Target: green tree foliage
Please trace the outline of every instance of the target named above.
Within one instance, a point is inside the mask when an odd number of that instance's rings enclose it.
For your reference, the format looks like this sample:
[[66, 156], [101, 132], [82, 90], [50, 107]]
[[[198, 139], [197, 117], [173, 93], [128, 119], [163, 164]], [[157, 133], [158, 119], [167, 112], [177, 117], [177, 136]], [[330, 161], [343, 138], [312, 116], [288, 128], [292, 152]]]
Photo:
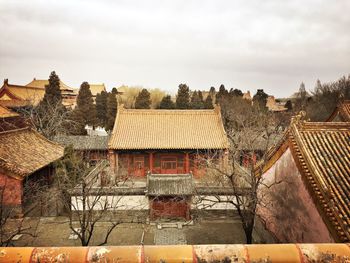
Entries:
[[179, 86], [177, 95], [176, 100], [176, 108], [179, 109], [189, 109], [190, 107], [190, 98], [189, 87], [185, 84], [180, 84]]
[[62, 101], [62, 97], [60, 89], [60, 80], [58, 76], [55, 72], [56, 71], [52, 71], [49, 77], [49, 84], [45, 86], [45, 94], [43, 99], [43, 103], [51, 105], [55, 105], [60, 102]]
[[149, 93], [147, 89], [142, 89], [141, 91], [136, 98], [135, 103], [135, 108], [138, 109], [150, 109], [151, 105], [150, 93]]
[[175, 109], [175, 104], [172, 100], [170, 95], [165, 95], [167, 96], [164, 96], [160, 103], [159, 108], [162, 109]]
[[209, 91], [209, 92], [212, 96], [215, 95], [216, 92], [215, 87], [212, 86]]
[[219, 88], [219, 90], [217, 94], [216, 95], [216, 104], [220, 104], [221, 106], [222, 101], [226, 98], [227, 98], [229, 94], [228, 92], [223, 84], [221, 84]]
[[345, 76], [334, 82], [326, 83], [322, 84], [318, 79], [315, 89], [312, 93], [312, 97], [308, 101], [306, 108], [306, 112], [308, 117], [313, 121], [324, 121], [328, 118], [335, 108], [341, 101], [350, 99], [350, 74], [347, 78]]
[[204, 105], [202, 93], [201, 92], [199, 96], [199, 94], [200, 90], [199, 92], [195, 91], [194, 91], [191, 98], [191, 108], [194, 109], [203, 109], [204, 107]]
[[253, 103], [254, 107], [256, 107], [262, 111], [266, 111], [268, 110], [266, 106], [268, 96], [269, 95], [265, 93], [263, 89], [258, 89], [256, 94], [253, 97]]
[[213, 109], [213, 103], [211, 95], [209, 94], [205, 100], [204, 103], [204, 108], [207, 109]]
[[106, 130], [109, 131], [113, 130], [115, 119], [116, 117], [118, 104], [117, 103], [116, 95], [112, 93], [108, 93], [107, 104], [107, 117]]
[[85, 127], [85, 125], [95, 126], [97, 124], [96, 113], [96, 108], [94, 104], [92, 94], [88, 82], [83, 82], [81, 85], [77, 98], [77, 104], [74, 110], [74, 119], [79, 125], [80, 123], [77, 133], [82, 132], [80, 133], [84, 134], [82, 127]]
[[237, 89], [232, 89], [231, 87], [229, 94], [232, 96], [241, 97], [243, 96], [243, 92], [241, 90]]
[[45, 92], [43, 100], [39, 104], [38, 106], [32, 109], [33, 110], [31, 116], [29, 116], [32, 120], [34, 125], [41, 134], [50, 139], [56, 135], [60, 133], [64, 133], [64, 124], [65, 120], [64, 120], [63, 116], [66, 116], [67, 111], [62, 103], [62, 98], [60, 88], [60, 80], [57, 74], [53, 71], [50, 75], [49, 80], [49, 84], [45, 86]]
[[117, 88], [113, 87], [111, 92], [116, 95], [118, 94], [118, 92]]
[[[105, 127], [107, 120], [107, 103], [108, 93], [104, 91], [100, 92], [102, 93], [97, 94], [96, 99], [96, 113], [98, 121], [98, 123], [97, 124], [102, 127]], [[113, 94], [113, 91], [112, 92]]]

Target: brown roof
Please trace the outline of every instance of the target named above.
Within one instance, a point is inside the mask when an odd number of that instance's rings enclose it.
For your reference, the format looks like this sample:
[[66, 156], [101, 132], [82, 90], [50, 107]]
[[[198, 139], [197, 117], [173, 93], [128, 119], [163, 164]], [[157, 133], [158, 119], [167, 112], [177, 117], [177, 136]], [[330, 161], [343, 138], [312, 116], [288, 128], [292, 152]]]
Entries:
[[24, 128], [15, 130], [0, 132], [0, 168], [8, 171], [18, 177], [22, 178], [44, 167], [63, 156], [63, 152], [64, 148], [61, 146], [48, 140], [37, 132], [28, 128]]
[[15, 117], [19, 116], [19, 114], [8, 109], [7, 108], [0, 105], [0, 118], [4, 118]]
[[330, 116], [327, 120], [327, 121], [331, 121], [335, 120], [339, 115], [340, 120], [350, 122], [350, 100], [345, 100], [338, 105]]
[[[36, 79], [34, 78], [31, 82], [26, 85], [27, 86], [33, 87], [40, 88], [45, 90], [45, 86], [49, 84], [49, 80], [42, 80]], [[73, 88], [70, 87], [64, 83], [60, 80], [60, 90], [63, 91], [73, 91]]]
[[284, 137], [284, 141], [270, 154], [269, 161], [264, 170], [266, 170], [273, 165], [287, 148], [291, 146], [292, 153], [305, 182], [315, 201], [321, 209], [320, 212], [333, 234], [334, 232], [339, 240], [349, 242], [350, 240], [350, 140], [350, 122], [303, 122], [294, 117], [288, 132]]
[[153, 196], [159, 196], [180, 195], [192, 195], [194, 192], [192, 174], [150, 174], [147, 177], [147, 194]]
[[96, 96], [97, 94], [103, 92], [101, 91], [106, 91], [105, 85], [103, 84], [89, 84], [91, 93], [92, 93], [92, 96]]
[[144, 110], [126, 109], [119, 107], [112, 135], [109, 144], [109, 149], [204, 149], [223, 149], [228, 148], [228, 141], [223, 126], [219, 108], [211, 110]]

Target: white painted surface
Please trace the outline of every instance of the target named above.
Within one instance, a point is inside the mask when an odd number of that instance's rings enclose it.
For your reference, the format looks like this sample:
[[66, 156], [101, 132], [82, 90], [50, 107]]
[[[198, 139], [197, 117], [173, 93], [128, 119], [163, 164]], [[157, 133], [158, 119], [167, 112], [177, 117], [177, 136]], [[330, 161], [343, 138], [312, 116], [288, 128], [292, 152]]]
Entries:
[[[89, 196], [89, 197], [86, 203], [87, 207], [86, 210], [92, 209], [95, 210], [102, 210], [105, 208], [109, 210], [145, 210], [149, 209], [149, 205], [148, 198], [143, 195], [133, 195], [129, 196]], [[72, 211], [83, 211], [83, 202], [81, 196], [72, 196], [71, 201]]]
[[237, 209], [230, 203], [226, 201], [229, 201], [235, 200], [235, 196], [194, 196], [192, 199], [191, 209], [195, 209], [216, 210], [233, 210]]

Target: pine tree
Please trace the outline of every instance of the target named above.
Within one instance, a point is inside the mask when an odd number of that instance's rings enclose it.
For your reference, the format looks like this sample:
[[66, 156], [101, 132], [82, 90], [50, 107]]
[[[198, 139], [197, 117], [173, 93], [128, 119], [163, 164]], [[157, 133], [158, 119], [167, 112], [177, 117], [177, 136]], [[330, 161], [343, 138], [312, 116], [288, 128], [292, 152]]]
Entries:
[[207, 109], [213, 109], [213, 103], [211, 95], [208, 95], [204, 102], [204, 108]]
[[285, 103], [284, 107], [287, 108], [288, 111], [291, 111], [293, 108], [291, 100], [289, 100]]
[[269, 95], [265, 93], [263, 89], [258, 89], [256, 94], [253, 97], [253, 104], [255, 107], [259, 107], [259, 109], [263, 111], [267, 111], [269, 109], [266, 106], [268, 96]]
[[62, 101], [62, 97], [60, 89], [60, 80], [58, 76], [56, 75], [55, 71], [52, 71], [49, 77], [49, 84], [45, 86], [45, 92], [43, 100], [43, 103], [47, 105], [56, 105], [56, 104], [61, 102]]
[[238, 97], [242, 97], [243, 96], [243, 92], [241, 90], [237, 89], [232, 89], [231, 87], [229, 94], [232, 96]]
[[176, 108], [179, 109], [189, 109], [190, 107], [190, 100], [189, 87], [185, 84], [180, 84], [178, 90], [176, 101]]
[[170, 95], [165, 95], [167, 96], [164, 96], [160, 103], [160, 104], [159, 108], [162, 109], [175, 109], [175, 104], [172, 100]]
[[107, 92], [103, 91], [99, 94], [97, 94], [96, 99], [96, 113], [98, 121], [98, 125], [102, 126], [100, 127], [105, 127], [107, 120], [107, 99], [108, 95]]
[[77, 98], [77, 105], [75, 109], [74, 108], [75, 116], [75, 120], [82, 125], [89, 125], [94, 127], [97, 123], [96, 114], [96, 108], [94, 104], [91, 91], [88, 82], [83, 82], [81, 85]]
[[219, 91], [216, 95], [216, 104], [220, 104], [224, 99], [225, 98], [229, 97], [228, 96], [228, 92], [223, 84], [221, 84], [219, 88]]
[[107, 115], [106, 130], [109, 131], [113, 130], [114, 125], [117, 112], [117, 108], [118, 106], [116, 96], [113, 92], [109, 93], [108, 92], [107, 105]]
[[191, 98], [191, 108], [194, 109], [203, 109], [204, 107], [203, 97], [202, 94], [200, 93], [201, 95], [199, 95], [199, 92], [195, 91], [194, 91]]
[[150, 94], [147, 89], [142, 89], [141, 91], [136, 98], [135, 103], [135, 108], [138, 109], [150, 109], [151, 103]]

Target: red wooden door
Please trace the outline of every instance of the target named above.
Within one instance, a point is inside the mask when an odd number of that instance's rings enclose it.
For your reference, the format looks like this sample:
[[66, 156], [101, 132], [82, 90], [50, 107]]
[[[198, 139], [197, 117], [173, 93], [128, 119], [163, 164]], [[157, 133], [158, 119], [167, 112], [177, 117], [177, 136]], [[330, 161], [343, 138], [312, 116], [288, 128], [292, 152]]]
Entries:
[[164, 174], [177, 174], [177, 158], [175, 157], [162, 157], [161, 162], [161, 173]]
[[144, 157], [142, 156], [140, 157], [135, 157], [134, 160], [134, 176], [140, 177], [145, 176], [145, 170], [144, 161]]

